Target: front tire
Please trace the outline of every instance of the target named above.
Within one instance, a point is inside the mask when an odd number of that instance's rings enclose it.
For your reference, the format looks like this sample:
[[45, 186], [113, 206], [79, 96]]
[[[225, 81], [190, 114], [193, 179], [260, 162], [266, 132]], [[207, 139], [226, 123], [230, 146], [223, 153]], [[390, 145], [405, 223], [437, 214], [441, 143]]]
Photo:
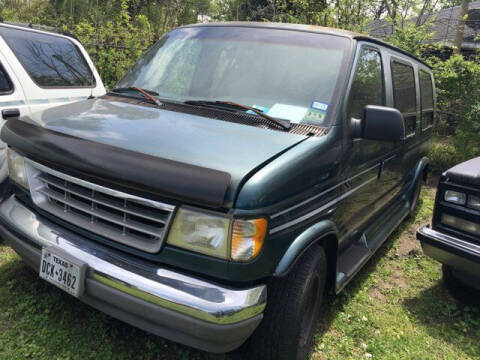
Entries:
[[320, 311], [321, 302], [324, 294], [326, 280], [327, 262], [324, 250], [320, 247], [313, 247], [306, 252], [297, 262], [292, 270], [286, 277], [273, 279], [268, 285], [268, 299], [263, 321], [251, 337], [246, 345], [248, 353], [248, 359], [277, 360], [302, 360], [306, 359], [312, 347], [313, 337]]

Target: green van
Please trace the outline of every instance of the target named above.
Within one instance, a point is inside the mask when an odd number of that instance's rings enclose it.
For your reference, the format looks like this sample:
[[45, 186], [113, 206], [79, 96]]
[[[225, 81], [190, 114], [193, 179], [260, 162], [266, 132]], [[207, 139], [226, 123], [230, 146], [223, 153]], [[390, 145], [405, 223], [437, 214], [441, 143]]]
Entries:
[[0, 204], [0, 235], [38, 272], [40, 277], [103, 312], [159, 336], [209, 352], [224, 353], [243, 346], [251, 359], [304, 359], [309, 353], [323, 295], [342, 290], [415, 206], [428, 170], [427, 150], [435, 122], [435, 91], [431, 68], [411, 55], [371, 37], [339, 30], [302, 25], [254, 23], [219, 23], [187, 26], [173, 30], [154, 45], [107, 95], [44, 111], [32, 117], [8, 120], [0, 136], [8, 145], [9, 174], [13, 193]]

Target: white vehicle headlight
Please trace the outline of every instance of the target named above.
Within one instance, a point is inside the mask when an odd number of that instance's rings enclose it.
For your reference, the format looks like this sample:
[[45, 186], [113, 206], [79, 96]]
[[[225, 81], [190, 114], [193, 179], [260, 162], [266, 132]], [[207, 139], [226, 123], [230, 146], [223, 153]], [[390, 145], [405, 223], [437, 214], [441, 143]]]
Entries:
[[249, 220], [233, 219], [219, 215], [213, 215], [199, 211], [182, 208], [180, 208], [176, 215], [168, 235], [167, 242], [168, 244], [218, 258], [245, 262], [253, 259], [259, 254], [262, 248], [266, 234], [267, 224], [267, 220], [263, 218]]
[[475, 196], [471, 195], [470, 195], [468, 199], [468, 207], [469, 207], [476, 210], [480, 210], [480, 197]]
[[25, 166], [24, 157], [20, 155], [16, 152], [9, 148], [8, 147], [7, 152], [8, 170], [9, 176], [11, 180], [25, 188], [29, 188], [28, 187], [27, 175]]
[[466, 194], [459, 192], [451, 190], [446, 190], [444, 196], [445, 201], [453, 203], [460, 205], [465, 205], [467, 197]]
[[183, 209], [179, 209], [176, 215], [167, 239], [168, 244], [176, 246], [197, 252], [216, 257], [225, 259], [229, 257], [230, 218], [217, 216], [191, 210]]

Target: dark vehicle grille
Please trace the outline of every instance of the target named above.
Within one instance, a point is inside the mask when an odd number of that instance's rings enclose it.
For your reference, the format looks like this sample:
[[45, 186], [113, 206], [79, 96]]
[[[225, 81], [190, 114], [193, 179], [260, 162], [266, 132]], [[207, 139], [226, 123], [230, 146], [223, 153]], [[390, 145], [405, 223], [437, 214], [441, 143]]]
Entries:
[[28, 160], [28, 179], [33, 202], [42, 209], [61, 219], [106, 238], [151, 253], [159, 252], [163, 241], [163, 237], [172, 215], [174, 207], [170, 205], [141, 198], [96, 185], [58, 172]]

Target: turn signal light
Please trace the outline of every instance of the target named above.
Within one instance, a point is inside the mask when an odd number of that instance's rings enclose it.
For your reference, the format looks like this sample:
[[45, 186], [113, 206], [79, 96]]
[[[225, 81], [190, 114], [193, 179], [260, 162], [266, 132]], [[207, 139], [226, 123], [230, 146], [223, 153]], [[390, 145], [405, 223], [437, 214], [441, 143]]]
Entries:
[[247, 220], [238, 219], [234, 221], [233, 226], [231, 246], [231, 259], [237, 261], [248, 261], [254, 259], [259, 254], [262, 249], [267, 229], [267, 220], [262, 218], [259, 219]]

